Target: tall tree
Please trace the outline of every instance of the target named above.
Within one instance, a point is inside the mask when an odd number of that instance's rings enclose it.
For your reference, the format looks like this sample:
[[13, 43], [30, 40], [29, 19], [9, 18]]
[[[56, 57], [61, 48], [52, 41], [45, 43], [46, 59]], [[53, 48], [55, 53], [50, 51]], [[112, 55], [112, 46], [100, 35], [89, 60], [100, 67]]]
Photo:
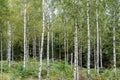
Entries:
[[45, 2], [46, 1], [42, 0], [42, 31], [41, 44], [40, 55], [39, 53], [40, 59], [40, 63], [38, 76], [38, 80], [41, 80], [41, 76], [42, 68], [42, 58], [43, 50], [44, 38], [45, 25], [45, 8], [44, 10], [45, 6]]
[[[114, 69], [114, 73], [116, 76], [116, 42], [115, 31], [116, 33], [115, 26], [116, 25], [114, 25], [113, 29], [113, 57], [114, 67], [113, 65]], [[115, 24], [115, 19], [114, 18], [114, 23]], [[115, 17], [115, 14], [114, 15]]]
[[102, 59], [103, 58], [102, 55], [102, 42], [101, 33], [101, 29], [100, 31], [100, 68], [103, 68], [103, 64]]
[[90, 26], [89, 13], [89, 4], [90, 0], [87, 0], [87, 25], [88, 37], [88, 48], [87, 61], [87, 73], [90, 74], [90, 52], [91, 54], [90, 49]]
[[50, 39], [50, 13], [49, 4], [49, 0], [47, 0], [47, 24], [48, 22], [47, 29], [47, 79], [49, 76], [49, 47], [50, 41], [49, 43]]
[[8, 38], [7, 51], [7, 57], [8, 65], [10, 68], [11, 64], [11, 25], [9, 21], [8, 22]]
[[99, 74], [99, 30], [98, 17], [98, 0], [96, 0], [96, 23], [97, 35], [97, 74]]
[[26, 68], [27, 55], [27, 42], [26, 29], [27, 22], [26, 17], [26, 6], [27, 2], [28, 1], [24, 0], [24, 57], [23, 68]]
[[74, 0], [74, 26], [75, 30], [74, 35], [74, 80], [79, 80], [78, 77], [79, 79], [78, 72], [78, 35], [77, 37], [78, 33], [77, 21], [77, 17], [76, 19], [77, 16], [76, 13], [77, 9], [76, 11], [77, 7], [76, 8], [77, 3], [77, 0]]

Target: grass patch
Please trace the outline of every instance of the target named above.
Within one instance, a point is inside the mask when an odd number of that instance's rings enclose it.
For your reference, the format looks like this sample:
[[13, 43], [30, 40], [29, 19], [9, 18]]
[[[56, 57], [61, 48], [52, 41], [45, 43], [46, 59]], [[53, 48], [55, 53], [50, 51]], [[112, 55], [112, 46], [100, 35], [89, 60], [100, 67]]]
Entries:
[[[3, 63], [3, 66], [2, 71], [3, 71], [0, 75], [0, 80], [37, 80], [38, 78], [38, 72], [39, 66], [39, 62], [34, 60], [30, 59], [27, 64], [27, 68], [25, 69], [23, 69], [23, 62], [12, 62], [11, 68], [9, 68], [6, 61], [1, 62]], [[74, 67], [71, 68], [71, 66], [64, 63], [64, 61], [58, 62], [60, 61], [55, 61], [53, 65], [53, 63], [50, 63], [50, 71], [49, 80], [73, 80], [74, 75], [73, 77], [74, 70], [73, 72], [74, 68], [73, 70]], [[91, 74], [89, 75], [89, 79], [92, 80], [119, 80], [120, 78], [120, 69], [117, 69], [117, 74], [115, 77], [113, 74], [113, 70], [111, 69], [102, 69], [100, 70], [100, 74], [98, 75], [96, 75], [96, 73], [94, 69], [91, 69]], [[87, 70], [84, 68], [79, 68], [79, 79], [82, 80], [87, 80], [87, 74], [86, 76]], [[43, 60], [42, 75], [42, 80], [46, 80], [46, 76], [47, 72], [46, 67], [46, 60]]]

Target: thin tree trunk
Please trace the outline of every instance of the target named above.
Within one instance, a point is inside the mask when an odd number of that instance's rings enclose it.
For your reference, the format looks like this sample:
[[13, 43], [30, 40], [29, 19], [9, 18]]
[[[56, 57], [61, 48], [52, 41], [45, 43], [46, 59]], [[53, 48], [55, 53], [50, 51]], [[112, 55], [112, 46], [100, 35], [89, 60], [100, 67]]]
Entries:
[[43, 48], [44, 40], [44, 36], [45, 24], [45, 13], [44, 8], [45, 4], [44, 6], [45, 3], [44, 0], [42, 0], [42, 18], [43, 16], [42, 21], [42, 33], [41, 44], [40, 55], [39, 53], [40, 59], [39, 71], [38, 76], [38, 80], [41, 80], [41, 76], [42, 68], [42, 60]]
[[24, 4], [25, 2], [24, 7], [24, 57], [23, 68], [26, 68], [27, 55], [27, 43], [26, 30], [26, 23], [27, 25], [26, 16], [26, 2], [27, 4], [26, 0], [24, 0]]
[[8, 44], [7, 53], [7, 57], [8, 65], [10, 68], [11, 64], [11, 26], [9, 20], [8, 23]]
[[77, 18], [76, 11], [77, 11], [76, 8], [77, 1], [75, 0], [74, 1], [74, 25], [75, 29], [74, 36], [74, 80], [79, 80], [78, 77], [79, 77], [78, 74], [79, 76], [78, 69], [78, 36], [77, 38], [78, 33], [77, 30], [78, 32], [77, 21], [76, 16]]
[[102, 45], [101, 34], [100, 36], [100, 67], [103, 68], [102, 59]]
[[[98, 8], [96, 8], [96, 21], [97, 33], [97, 74], [99, 74], [99, 30], [98, 17]], [[96, 0], [96, 7], [98, 7], [98, 0]]]
[[113, 27], [113, 57], [114, 67], [113, 65], [114, 69], [114, 75], [116, 75], [116, 41], [115, 32], [115, 30], [116, 32], [115, 27]]
[[53, 41], [54, 43], [53, 38], [53, 31], [51, 35], [52, 39], [52, 61], [54, 64], [54, 50], [53, 47], [54, 49], [54, 45]]
[[50, 32], [49, 28], [50, 26], [49, 25], [50, 23], [48, 21], [48, 26], [47, 39], [47, 79], [49, 76], [49, 44], [50, 34], [49, 30]]
[[87, 23], [88, 35], [88, 48], [87, 61], [87, 70], [88, 76], [90, 73], [90, 53], [91, 55], [90, 48], [90, 26], [89, 13], [89, 0], [87, 0]]

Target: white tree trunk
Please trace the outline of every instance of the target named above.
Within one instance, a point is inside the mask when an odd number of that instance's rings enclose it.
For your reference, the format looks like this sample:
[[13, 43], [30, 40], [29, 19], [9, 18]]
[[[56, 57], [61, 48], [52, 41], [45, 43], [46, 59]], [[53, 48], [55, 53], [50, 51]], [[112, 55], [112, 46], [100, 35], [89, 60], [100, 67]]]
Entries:
[[87, 24], [88, 36], [88, 48], [87, 61], [87, 73], [90, 74], [90, 53], [91, 55], [90, 48], [90, 26], [89, 13], [89, 0], [87, 0]]
[[26, 23], [27, 25], [26, 16], [26, 2], [27, 4], [26, 0], [24, 0], [25, 4], [24, 5], [24, 57], [23, 68], [26, 68], [27, 55], [27, 43], [26, 30]]
[[39, 71], [38, 76], [38, 80], [41, 80], [41, 76], [42, 68], [42, 60], [43, 48], [44, 40], [44, 36], [45, 24], [45, 13], [44, 8], [45, 4], [44, 6], [45, 3], [44, 0], [42, 0], [42, 18], [43, 16], [42, 21], [42, 33], [41, 44], [40, 55], [39, 53], [40, 59]]
[[[97, 74], [99, 74], [99, 30], [98, 17], [98, 8], [96, 8], [96, 21], [97, 33]], [[98, 7], [98, 0], [96, 0], [96, 7]]]
[[49, 44], [50, 34], [49, 30], [50, 32], [49, 27], [50, 27], [49, 24], [51, 23], [48, 23], [48, 27], [47, 38], [47, 77], [49, 77]]
[[116, 41], [115, 32], [115, 30], [116, 32], [115, 27], [113, 27], [113, 57], [114, 67], [113, 65], [114, 69], [114, 73], [116, 76]]
[[78, 36], [77, 38], [78, 32], [76, 31], [78, 31], [77, 27], [78, 29], [77, 25], [76, 12], [76, 8], [77, 0], [74, 0], [74, 25], [75, 29], [74, 36], [74, 80], [79, 80], [78, 77], [79, 77], [78, 74], [79, 76], [78, 69]]
[[10, 68], [11, 64], [11, 26], [9, 20], [8, 23], [8, 43], [7, 48], [8, 46], [7, 51], [7, 57], [8, 65]]

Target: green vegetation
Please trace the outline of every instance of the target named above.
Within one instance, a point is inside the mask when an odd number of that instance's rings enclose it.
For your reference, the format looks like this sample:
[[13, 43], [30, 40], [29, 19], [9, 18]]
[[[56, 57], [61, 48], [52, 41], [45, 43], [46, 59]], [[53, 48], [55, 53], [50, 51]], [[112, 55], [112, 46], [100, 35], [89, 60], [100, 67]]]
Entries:
[[[39, 62], [36, 62], [32, 59], [31, 61], [30, 59], [27, 65], [27, 68], [25, 69], [23, 69], [23, 62], [12, 62], [12, 64], [11, 68], [8, 67], [6, 61], [1, 62], [3, 63], [3, 70], [2, 68], [3, 73], [0, 74], [0, 80], [38, 80], [38, 72]], [[54, 65], [53, 63], [50, 63], [50, 73], [49, 80], [73, 80], [73, 70], [70, 65], [65, 65], [65, 63], [63, 61], [59, 62], [60, 61], [55, 61]], [[90, 80], [97, 80], [95, 79], [102, 80], [119, 80], [120, 78], [120, 69], [117, 69], [117, 73], [116, 78], [114, 75], [112, 69], [101, 69], [100, 74], [98, 75], [96, 75], [94, 68], [93, 70], [92, 68], [91, 73], [89, 76]], [[86, 74], [87, 70], [84, 68], [79, 68], [79, 72], [80, 80], [87, 80], [87, 76]], [[46, 76], [47, 73], [46, 68], [46, 60], [44, 60], [43, 63], [42, 76], [42, 80], [46, 80], [47, 79]]]

